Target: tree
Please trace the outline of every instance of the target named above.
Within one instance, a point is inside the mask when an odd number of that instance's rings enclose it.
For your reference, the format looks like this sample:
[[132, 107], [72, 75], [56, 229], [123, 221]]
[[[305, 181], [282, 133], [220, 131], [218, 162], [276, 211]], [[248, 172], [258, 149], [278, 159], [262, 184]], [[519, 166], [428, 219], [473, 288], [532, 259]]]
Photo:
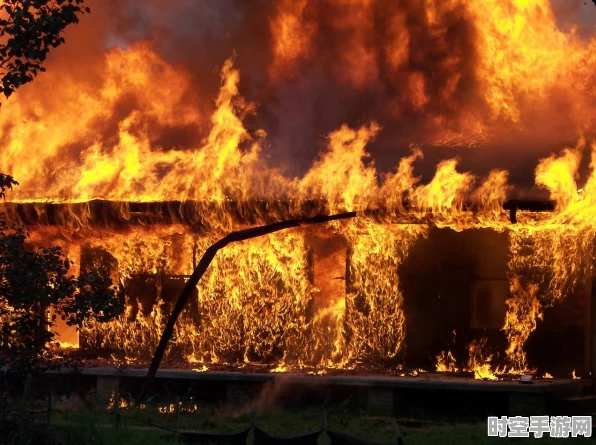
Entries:
[[0, 219], [0, 350], [0, 365], [7, 366], [10, 373], [23, 377], [59, 367], [75, 364], [62, 358], [55, 347], [56, 334], [53, 328], [58, 317], [62, 318], [68, 325], [81, 327], [87, 320], [107, 321], [121, 313], [123, 309], [121, 295], [114, 286], [107, 270], [103, 268], [88, 271], [78, 277], [68, 274], [72, 262], [66, 258], [60, 247], [36, 248], [27, 242], [28, 234], [19, 223], [9, 228], [5, 219]]
[[[78, 278], [68, 274], [72, 262], [66, 258], [60, 247], [36, 248], [27, 242], [28, 233], [18, 222], [9, 228], [4, 215], [0, 215], [0, 365], [8, 365], [8, 371], [22, 378], [48, 369], [73, 363], [60, 358], [52, 346], [57, 338], [53, 328], [59, 316], [69, 325], [81, 327], [88, 320], [106, 321], [120, 314], [123, 309], [121, 295], [114, 286], [106, 269], [100, 268], [88, 271]], [[0, 92], [7, 98], [20, 86], [32, 81], [40, 71], [46, 71], [42, 66], [51, 48], [56, 48], [65, 41], [61, 34], [68, 25], [78, 22], [79, 16], [91, 10], [83, 6], [84, 0], [3, 0], [0, 5]], [[0, 198], [4, 198], [7, 191], [18, 184], [12, 176], [0, 173]]]
[[18, 185], [18, 182], [14, 180], [15, 179], [11, 176], [3, 174], [0, 173], [0, 198], [4, 198], [7, 189], [12, 189], [13, 184], [14, 185]]
[[56, 48], [65, 41], [61, 34], [68, 25], [78, 23], [79, 15], [90, 12], [89, 8], [83, 6], [84, 0], [4, 0], [0, 6], [0, 69], [1, 91], [7, 98], [20, 86], [32, 81], [40, 71], [46, 71], [42, 66], [51, 48]]
[[[39, 71], [46, 71], [41, 65], [45, 60], [51, 48], [56, 48], [65, 41], [61, 34], [68, 25], [78, 22], [79, 15], [90, 12], [89, 8], [83, 6], [85, 0], [2, 0], [0, 6], [0, 91], [8, 98], [18, 87], [32, 81]], [[19, 183], [11, 176], [0, 173], [0, 198], [4, 198], [6, 190]]]

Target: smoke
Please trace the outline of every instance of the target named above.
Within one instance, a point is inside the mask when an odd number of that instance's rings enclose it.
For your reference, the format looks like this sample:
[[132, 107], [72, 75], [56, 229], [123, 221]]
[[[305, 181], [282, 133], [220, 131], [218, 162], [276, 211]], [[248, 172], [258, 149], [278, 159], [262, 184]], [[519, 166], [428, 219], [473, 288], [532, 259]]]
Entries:
[[292, 377], [279, 374], [272, 383], [264, 384], [257, 397], [252, 398], [243, 406], [225, 409], [221, 410], [218, 414], [227, 417], [237, 417], [248, 414], [253, 413], [259, 414], [288, 403], [287, 401], [297, 404], [301, 403], [301, 399], [314, 396], [317, 400], [327, 396], [326, 387], [326, 378], [320, 376], [312, 381], [305, 387], [304, 383], [298, 388], [292, 381]]
[[[240, 94], [256, 106], [254, 115], [248, 115], [244, 122], [251, 134], [262, 128], [268, 133], [263, 156], [290, 176], [303, 176], [326, 142], [325, 136], [345, 123], [353, 127], [376, 121], [382, 129], [377, 139], [366, 148], [379, 171], [390, 171], [415, 143], [423, 147], [425, 157], [416, 168], [426, 181], [432, 176], [437, 161], [454, 156], [461, 158], [461, 167], [482, 175], [494, 168], [507, 168], [513, 181], [529, 186], [538, 159], [571, 143], [581, 133], [591, 134], [595, 123], [592, 71], [596, 60], [591, 39], [595, 28], [596, 10], [590, 2], [561, 0], [498, 1], [338, 0], [281, 0], [277, 2], [240, 0], [146, 0], [142, 1], [88, 0], [92, 11], [66, 33], [66, 44], [54, 51], [49, 59], [46, 83], [37, 81], [21, 90], [15, 99], [24, 103], [33, 96], [40, 107], [51, 110], [72, 105], [60, 99], [61, 83], [78, 83], [90, 96], [105, 83], [106, 52], [118, 48], [129, 50], [144, 41], [163, 63], [148, 64], [148, 69], [180, 71], [178, 97], [172, 101], [171, 119], [164, 124], [144, 113], [139, 125], [151, 127], [151, 143], [162, 150], [198, 148], [209, 131], [209, 120], [220, 83], [219, 70], [226, 59], [235, 54], [234, 62], [241, 75]], [[85, 155], [80, 151], [90, 143], [113, 140], [124, 119], [145, 106], [141, 96], [155, 94], [172, 86], [148, 84], [113, 101], [105, 116], [91, 120], [93, 135], [86, 131], [79, 141], [69, 140], [57, 149], [56, 155], [67, 154], [72, 164]], [[524, 23], [523, 31], [512, 28], [516, 23]], [[490, 46], [498, 46], [492, 55]]]
[[585, 39], [590, 39], [596, 31], [596, 7], [592, 1], [582, 0], [550, 0], [558, 25], [562, 29], [568, 31], [575, 27], [577, 32]]

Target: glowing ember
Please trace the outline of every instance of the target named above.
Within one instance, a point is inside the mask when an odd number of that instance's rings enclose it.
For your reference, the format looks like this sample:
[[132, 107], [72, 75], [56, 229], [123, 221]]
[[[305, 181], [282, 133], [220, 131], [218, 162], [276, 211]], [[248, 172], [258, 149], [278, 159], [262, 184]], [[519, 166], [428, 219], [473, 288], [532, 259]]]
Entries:
[[196, 372], [204, 372], [208, 371], [208, 367], [205, 365], [204, 365], [200, 368], [193, 368], [192, 370]]
[[[109, 410], [114, 409], [115, 405], [116, 405], [116, 401], [115, 399], [116, 397], [114, 392], [112, 392], [109, 402], [108, 407]], [[121, 397], [118, 403], [118, 407], [121, 408], [125, 408], [129, 407], [129, 402], [125, 399]]]

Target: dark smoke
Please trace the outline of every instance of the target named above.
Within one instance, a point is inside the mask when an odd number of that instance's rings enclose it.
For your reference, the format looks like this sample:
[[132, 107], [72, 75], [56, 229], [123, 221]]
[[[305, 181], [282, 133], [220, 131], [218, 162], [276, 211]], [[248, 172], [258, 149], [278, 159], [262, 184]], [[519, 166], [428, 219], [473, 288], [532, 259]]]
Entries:
[[[89, 0], [92, 14], [83, 18], [80, 25], [69, 30], [66, 36], [67, 44], [52, 55], [47, 69], [67, 67], [71, 74], [87, 80], [91, 85], [101, 83], [97, 73], [105, 52], [114, 47], [127, 47], [138, 41], [148, 41], [165, 61], [192, 73], [193, 87], [187, 98], [202, 109], [212, 109], [220, 81], [218, 70], [226, 59], [236, 53], [235, 64], [242, 76], [241, 94], [258, 105], [256, 115], [245, 121], [250, 131], [264, 128], [269, 136], [266, 154], [275, 166], [284, 166], [288, 175], [303, 175], [322, 148], [327, 134], [345, 123], [356, 126], [375, 120], [384, 128], [369, 149], [379, 170], [388, 171], [409, 152], [411, 143], [422, 144], [426, 159], [417, 163], [417, 171], [428, 181], [438, 160], [454, 156], [461, 158], [461, 169], [483, 174], [494, 168], [508, 168], [512, 181], [528, 187], [533, 181], [533, 171], [539, 158], [573, 143], [577, 134], [577, 123], [570, 121], [564, 110], [571, 107], [565, 93], [554, 97], [561, 112], [553, 126], [551, 113], [532, 110], [525, 112], [523, 130], [497, 122], [495, 133], [469, 141], [437, 144], [437, 135], [446, 130], [465, 134], [467, 130], [465, 116], [471, 114], [483, 120], [490, 118], [478, 81], [475, 25], [465, 7], [449, 7], [447, 2], [436, 2], [440, 34], [429, 23], [423, 2], [416, 0], [377, 0], [370, 9], [355, 10], [338, 1], [309, 1], [301, 19], [317, 29], [308, 60], [298, 61], [292, 76], [272, 75], [270, 69], [273, 59], [270, 22], [276, 13], [277, 2], [240, 0], [150, 0], [123, 2], [116, 0]], [[561, 30], [576, 24], [582, 37], [588, 39], [594, 31], [596, 11], [592, 4], [579, 0], [551, 0]], [[206, 124], [203, 128], [175, 128], [156, 130], [155, 141], [165, 147], [197, 147], [209, 129]], [[408, 54], [400, 67], [391, 66], [387, 46], [403, 44]], [[361, 45], [370, 58], [352, 60], [347, 56], [356, 45]], [[411, 90], [418, 81], [422, 86], [427, 99], [419, 103]], [[364, 14], [365, 18], [355, 26], [351, 21], [355, 13]], [[124, 115], [135, 107], [134, 102], [121, 104]], [[358, 79], [353, 68], [361, 68], [365, 74]], [[403, 17], [397, 35], [395, 24], [398, 17]]]

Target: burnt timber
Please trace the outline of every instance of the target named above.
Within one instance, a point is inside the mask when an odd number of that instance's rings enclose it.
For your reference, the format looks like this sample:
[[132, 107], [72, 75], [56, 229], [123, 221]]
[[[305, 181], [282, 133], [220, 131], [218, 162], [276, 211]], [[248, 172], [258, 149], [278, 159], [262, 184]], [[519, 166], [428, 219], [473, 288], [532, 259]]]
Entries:
[[[2, 205], [2, 210], [10, 219], [19, 220], [26, 226], [73, 226], [116, 229], [131, 225], [162, 225], [181, 224], [190, 226], [199, 232], [219, 226], [222, 219], [234, 225], [247, 225], [266, 224], [286, 219], [301, 217], [309, 217], [328, 213], [325, 201], [319, 200], [310, 200], [299, 203], [289, 200], [279, 200], [275, 201], [254, 199], [242, 202], [226, 201], [222, 203], [201, 201], [126, 202], [122, 201], [96, 200], [74, 203], [28, 202], [7, 202]], [[390, 208], [382, 206], [375, 206], [363, 211], [362, 215], [375, 220], [401, 224], [423, 224], [432, 222], [432, 213], [414, 209], [407, 201], [399, 208]], [[548, 201], [509, 200], [503, 204], [503, 211], [509, 213], [509, 218], [512, 223], [517, 222], [517, 211], [538, 213], [555, 211], [555, 202]], [[462, 210], [473, 213], [479, 210], [471, 204], [464, 206]]]

